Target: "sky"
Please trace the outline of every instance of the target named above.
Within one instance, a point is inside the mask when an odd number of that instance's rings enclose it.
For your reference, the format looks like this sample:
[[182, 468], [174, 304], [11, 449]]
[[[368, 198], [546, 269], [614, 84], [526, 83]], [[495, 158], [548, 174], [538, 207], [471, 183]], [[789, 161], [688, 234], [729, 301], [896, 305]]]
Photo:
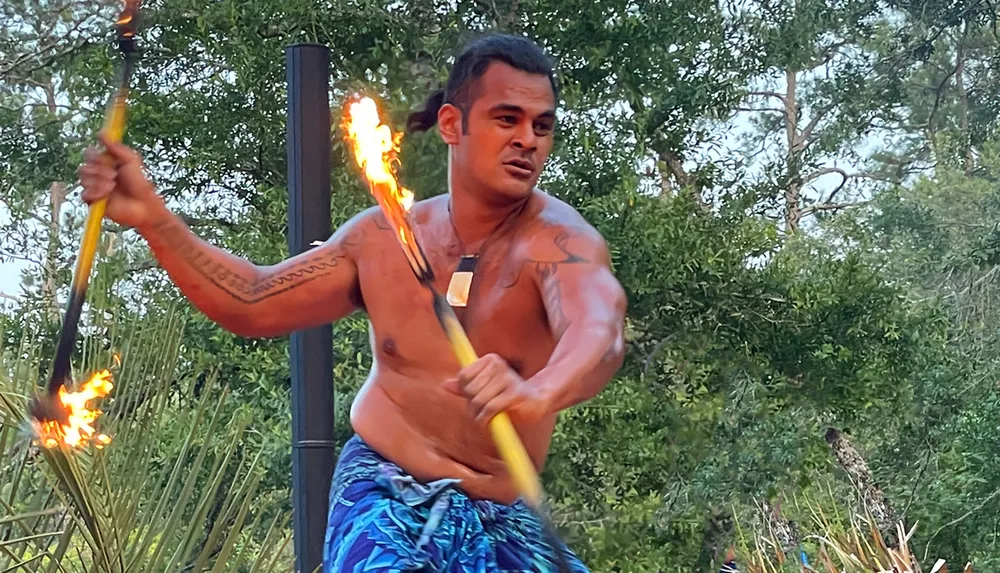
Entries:
[[[20, 291], [20, 285], [21, 283], [20, 274], [26, 265], [20, 261], [14, 261], [12, 262], [0, 262], [0, 293], [11, 295], [17, 295]], [[9, 213], [4, 206], [0, 203], [0, 222], [9, 222]]]
[[21, 283], [20, 274], [24, 267], [19, 261], [7, 263], [0, 263], [0, 293], [15, 295], [19, 292]]

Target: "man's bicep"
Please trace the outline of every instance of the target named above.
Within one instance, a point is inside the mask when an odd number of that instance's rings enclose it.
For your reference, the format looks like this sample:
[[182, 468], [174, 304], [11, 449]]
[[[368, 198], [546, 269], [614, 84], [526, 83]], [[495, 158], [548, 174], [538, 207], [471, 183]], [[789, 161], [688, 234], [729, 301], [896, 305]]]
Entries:
[[559, 339], [572, 324], [592, 324], [597, 325], [614, 323], [621, 312], [624, 296], [617, 280], [611, 270], [608, 250], [602, 238], [594, 232], [562, 230], [554, 234], [547, 242], [536, 241], [532, 261], [546, 314], [554, 336]]
[[270, 333], [283, 334], [292, 331], [328, 323], [343, 317], [364, 306], [360, 294], [357, 266], [355, 258], [365, 235], [365, 223], [356, 218], [346, 223], [322, 244], [285, 260], [275, 265], [263, 268], [249, 293], [255, 307], [264, 315], [262, 328]]
[[554, 336], [558, 339], [573, 325], [613, 326], [622, 314], [624, 297], [620, 285], [607, 266], [590, 263], [573, 267], [556, 268], [551, 272], [542, 271], [540, 275], [543, 302], [548, 320]]

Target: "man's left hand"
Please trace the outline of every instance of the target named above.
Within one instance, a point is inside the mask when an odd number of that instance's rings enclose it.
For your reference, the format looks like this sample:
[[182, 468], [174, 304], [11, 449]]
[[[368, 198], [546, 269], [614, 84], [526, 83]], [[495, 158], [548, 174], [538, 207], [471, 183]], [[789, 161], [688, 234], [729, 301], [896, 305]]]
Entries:
[[486, 424], [501, 411], [525, 421], [537, 421], [546, 415], [546, 407], [539, 392], [515, 372], [504, 359], [494, 353], [482, 357], [459, 372], [457, 376], [445, 382], [445, 388], [455, 394], [466, 398], [471, 412], [477, 421]]

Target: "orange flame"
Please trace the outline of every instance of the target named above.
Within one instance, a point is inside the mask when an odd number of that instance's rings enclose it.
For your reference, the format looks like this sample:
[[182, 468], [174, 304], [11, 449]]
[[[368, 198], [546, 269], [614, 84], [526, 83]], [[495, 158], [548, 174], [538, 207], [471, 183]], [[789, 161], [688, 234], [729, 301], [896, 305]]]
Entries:
[[371, 98], [365, 97], [352, 102], [345, 113], [344, 126], [353, 149], [355, 159], [369, 185], [370, 192], [377, 201], [383, 214], [395, 230], [396, 234], [411, 267], [422, 281], [434, 275], [418, 244], [416, 236], [408, 218], [409, 212], [414, 202], [414, 194], [397, 182], [394, 165], [398, 163], [399, 144], [402, 138], [402, 133], [393, 134], [390, 128], [381, 122], [376, 104]]
[[345, 127], [348, 133], [348, 138], [352, 143], [356, 162], [363, 171], [370, 185], [378, 187], [407, 212], [412, 206], [414, 197], [411, 191], [399, 185], [395, 176], [394, 164], [398, 162], [397, 156], [402, 133], [393, 134], [389, 127], [381, 123], [376, 104], [373, 99], [366, 97], [350, 104], [345, 121]]
[[103, 412], [97, 409], [90, 409], [89, 404], [92, 400], [106, 396], [113, 388], [110, 371], [104, 370], [95, 374], [76, 392], [68, 392], [64, 386], [59, 389], [59, 398], [68, 415], [68, 424], [62, 424], [55, 421], [33, 422], [38, 444], [48, 448], [54, 448], [62, 444], [73, 447], [80, 447], [90, 442], [99, 450], [111, 442], [111, 438], [104, 433], [97, 433], [92, 424]]
[[132, 38], [135, 34], [134, 23], [136, 11], [138, 7], [138, 0], [125, 0], [123, 9], [114, 23], [119, 29], [119, 38]]

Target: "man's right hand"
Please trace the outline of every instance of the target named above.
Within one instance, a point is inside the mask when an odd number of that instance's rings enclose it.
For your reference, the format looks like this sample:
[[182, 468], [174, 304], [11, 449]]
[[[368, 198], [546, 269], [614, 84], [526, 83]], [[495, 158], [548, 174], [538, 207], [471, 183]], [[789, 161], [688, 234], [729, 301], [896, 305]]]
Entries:
[[83, 164], [79, 167], [78, 172], [83, 189], [82, 198], [88, 205], [107, 197], [106, 217], [123, 226], [141, 229], [153, 223], [166, 212], [162, 200], [156, 193], [154, 187], [143, 172], [141, 157], [136, 151], [120, 143], [109, 142], [102, 133], [98, 138], [105, 147], [106, 152], [91, 148], [85, 150]]

